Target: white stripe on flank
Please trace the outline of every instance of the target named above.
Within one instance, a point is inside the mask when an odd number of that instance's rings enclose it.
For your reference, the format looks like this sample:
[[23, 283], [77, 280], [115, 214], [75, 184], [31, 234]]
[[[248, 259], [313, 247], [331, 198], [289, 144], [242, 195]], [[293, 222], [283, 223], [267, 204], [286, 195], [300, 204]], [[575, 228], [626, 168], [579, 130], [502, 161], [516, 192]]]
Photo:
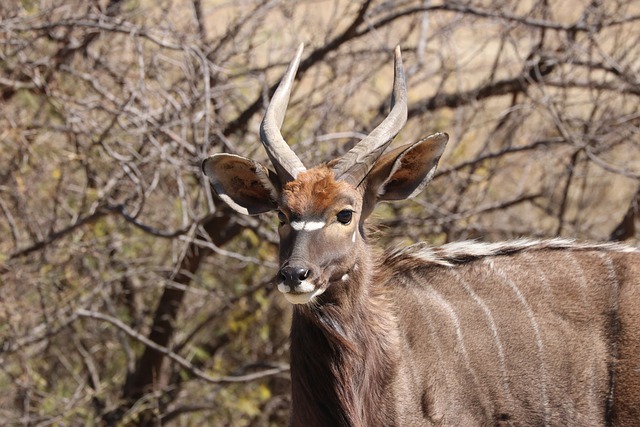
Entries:
[[584, 307], [586, 310], [588, 307], [588, 305], [586, 297], [587, 283], [584, 271], [575, 257], [573, 251], [563, 251], [562, 253], [565, 257], [572, 265], [575, 270], [579, 273], [579, 280], [577, 281], [582, 292]]
[[545, 426], [549, 426], [549, 420], [550, 414], [549, 401], [547, 393], [547, 376], [545, 359], [544, 354], [544, 347], [539, 326], [535, 318], [535, 315], [531, 307], [515, 282], [502, 270], [497, 268], [491, 258], [487, 258], [486, 262], [491, 270], [497, 274], [513, 291], [524, 308], [532, 326], [536, 340], [536, 344], [539, 355], [541, 368], [541, 392], [542, 402], [545, 413]]
[[293, 229], [297, 231], [313, 231], [318, 230], [322, 228], [327, 224], [323, 221], [292, 221], [290, 224]]
[[[479, 395], [484, 397], [485, 393], [482, 392], [480, 382], [477, 375], [472, 366], [464, 341], [459, 318], [452, 304], [447, 301], [443, 296], [432, 287], [428, 286], [426, 289], [434, 301], [443, 308], [453, 323], [459, 347], [466, 367], [473, 379], [475, 385], [478, 390]], [[490, 401], [485, 398], [483, 404], [486, 415], [490, 418], [494, 408], [492, 406]]]
[[502, 381], [504, 392], [510, 404], [513, 400], [513, 396], [510, 389], [506, 365], [506, 360], [504, 350], [495, 321], [490, 309], [480, 296], [473, 290], [469, 284], [456, 270], [452, 270], [452, 272], [457, 281], [459, 281], [476, 304], [481, 308], [484, 313], [488, 323], [498, 352], [498, 356], [501, 370]]
[[[564, 251], [562, 252], [577, 274], [577, 280], [578, 286], [581, 292], [584, 313], [591, 313], [592, 311], [589, 306], [587, 296], [587, 282], [585, 273], [575, 256], [573, 251]], [[597, 380], [599, 368], [598, 360], [594, 357], [592, 357], [591, 370], [591, 381], [589, 389], [591, 393], [590, 396], [590, 405], [595, 408], [599, 401], [599, 394]], [[592, 348], [595, 348], [599, 340], [595, 334], [593, 334], [591, 339], [592, 343]]]
[[541, 263], [536, 261], [535, 257], [531, 253], [523, 252], [522, 257], [530, 264], [536, 275], [540, 280], [543, 286], [546, 297], [550, 304], [554, 303], [556, 300], [552, 292], [552, 289], [546, 275], [541, 267]]

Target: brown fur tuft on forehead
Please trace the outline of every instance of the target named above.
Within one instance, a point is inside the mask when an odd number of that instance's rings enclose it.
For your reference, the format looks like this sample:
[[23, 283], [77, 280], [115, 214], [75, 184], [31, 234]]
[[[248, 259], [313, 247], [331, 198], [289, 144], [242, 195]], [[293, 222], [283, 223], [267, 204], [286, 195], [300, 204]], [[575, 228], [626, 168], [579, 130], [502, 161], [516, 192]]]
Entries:
[[281, 206], [286, 208], [297, 216], [305, 217], [312, 216], [321, 216], [330, 208], [341, 209], [341, 205], [350, 199], [360, 198], [360, 195], [347, 183], [343, 181], [337, 181], [332, 170], [325, 165], [321, 165], [312, 169], [302, 172], [298, 176], [296, 180], [286, 183], [282, 189], [280, 201]]

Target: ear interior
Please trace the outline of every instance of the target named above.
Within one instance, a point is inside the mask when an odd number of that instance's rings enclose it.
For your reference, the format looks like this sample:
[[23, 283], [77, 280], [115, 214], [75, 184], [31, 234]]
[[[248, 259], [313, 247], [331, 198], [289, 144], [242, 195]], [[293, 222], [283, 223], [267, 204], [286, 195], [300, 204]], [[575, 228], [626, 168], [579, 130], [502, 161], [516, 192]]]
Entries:
[[425, 188], [433, 177], [439, 160], [444, 151], [449, 136], [444, 133], [437, 133], [414, 143], [407, 144], [385, 154], [377, 161], [365, 180], [366, 184], [364, 213], [368, 215], [378, 201], [387, 200], [399, 200], [413, 197]]
[[279, 182], [276, 174], [272, 172], [262, 165], [250, 159], [230, 154], [216, 154], [204, 160], [202, 164], [202, 169], [209, 179], [213, 188], [223, 201], [239, 213], [253, 215], [269, 211], [275, 209], [278, 196]]

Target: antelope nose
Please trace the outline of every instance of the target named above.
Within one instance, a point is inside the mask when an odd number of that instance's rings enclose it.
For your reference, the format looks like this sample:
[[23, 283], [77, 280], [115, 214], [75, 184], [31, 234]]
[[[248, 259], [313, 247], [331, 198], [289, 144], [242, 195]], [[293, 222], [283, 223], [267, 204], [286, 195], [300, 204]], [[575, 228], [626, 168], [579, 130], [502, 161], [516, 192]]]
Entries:
[[279, 274], [285, 285], [292, 287], [294, 287], [298, 285], [309, 277], [312, 272], [308, 269], [300, 267], [291, 267], [287, 266], [289, 267], [284, 267], [280, 270]]

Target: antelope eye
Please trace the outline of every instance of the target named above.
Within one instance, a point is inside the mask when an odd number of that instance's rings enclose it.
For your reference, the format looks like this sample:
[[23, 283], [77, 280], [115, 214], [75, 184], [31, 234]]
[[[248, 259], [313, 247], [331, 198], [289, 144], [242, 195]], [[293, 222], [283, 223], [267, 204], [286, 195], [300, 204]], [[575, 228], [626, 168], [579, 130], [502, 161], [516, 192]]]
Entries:
[[341, 224], [348, 225], [351, 221], [353, 212], [350, 210], [342, 210], [337, 214], [337, 218], [338, 222], [343, 223]]
[[281, 225], [287, 222], [287, 218], [286, 216], [282, 211], [278, 211], [277, 215]]

